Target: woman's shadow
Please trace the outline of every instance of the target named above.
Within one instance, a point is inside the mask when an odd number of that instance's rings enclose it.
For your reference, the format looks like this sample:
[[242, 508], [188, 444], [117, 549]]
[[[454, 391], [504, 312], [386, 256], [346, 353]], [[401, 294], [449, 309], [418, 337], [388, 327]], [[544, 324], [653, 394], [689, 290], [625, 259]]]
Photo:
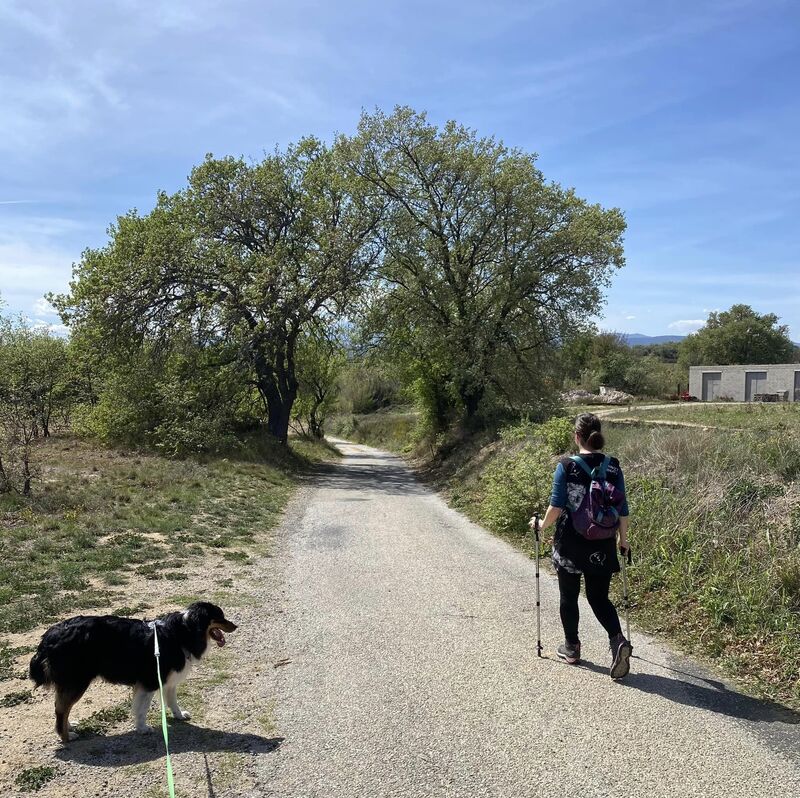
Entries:
[[[730, 689], [722, 682], [705, 677], [698, 673], [691, 673], [650, 661], [634, 655], [631, 674], [618, 682], [623, 686], [659, 696], [687, 706], [698, 707], [732, 717], [756, 723], [780, 723], [792, 725], [800, 725], [800, 714], [782, 705], [767, 699], [757, 699]], [[653, 665], [678, 675], [676, 678], [649, 673], [637, 673], [634, 666], [637, 660]], [[608, 668], [583, 660], [580, 666], [598, 673], [608, 675]]]
[[[151, 734], [144, 735], [134, 731], [108, 736], [85, 736], [56, 751], [56, 758], [91, 766], [118, 766], [133, 765], [158, 760], [164, 756], [164, 741], [158, 729]], [[255, 734], [220, 731], [185, 723], [172, 723], [170, 727], [170, 753], [199, 752], [203, 753], [214, 752], [271, 753], [278, 749], [284, 737], [265, 737]]]

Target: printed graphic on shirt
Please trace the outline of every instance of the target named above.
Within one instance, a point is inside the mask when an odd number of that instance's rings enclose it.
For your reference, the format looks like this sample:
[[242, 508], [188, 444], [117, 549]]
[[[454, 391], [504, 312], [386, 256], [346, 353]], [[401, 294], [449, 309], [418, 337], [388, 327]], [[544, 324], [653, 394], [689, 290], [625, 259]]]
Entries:
[[567, 499], [568, 509], [573, 512], [577, 511], [581, 504], [586, 493], [586, 488], [584, 485], [575, 483], [567, 482]]

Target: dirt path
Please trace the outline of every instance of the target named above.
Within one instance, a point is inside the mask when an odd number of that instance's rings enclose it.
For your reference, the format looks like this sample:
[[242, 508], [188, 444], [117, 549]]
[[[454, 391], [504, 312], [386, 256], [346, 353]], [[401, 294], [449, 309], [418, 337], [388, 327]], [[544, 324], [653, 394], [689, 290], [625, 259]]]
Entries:
[[[268, 556], [196, 574], [179, 589], [215, 598], [240, 625], [223, 651], [214, 651], [182, 691], [195, 715], [190, 724], [173, 724], [176, 779], [179, 796], [322, 798], [552, 796], [726, 796], [790, 795], [800, 791], [800, 719], [738, 694], [655, 641], [635, 634], [634, 672], [625, 683], [612, 683], [606, 674], [607, 643], [585, 607], [581, 631], [588, 664], [578, 669], [558, 663], [552, 652], [560, 639], [556, 590], [551, 578], [543, 578], [543, 635], [547, 657], [536, 659], [533, 562], [454, 512], [418, 482], [400, 459], [366, 447], [344, 444], [345, 460], [324, 470], [296, 496]], [[127, 719], [111, 724], [105, 737], [89, 737], [62, 749], [53, 737], [50, 699], [38, 694], [34, 702], [0, 712], [0, 782], [23, 764], [55, 766], [58, 776], [37, 794], [48, 796], [165, 796], [160, 737], [135, 737]], [[94, 704], [76, 708], [77, 717], [122, 699], [112, 688], [94, 686], [89, 693]]]

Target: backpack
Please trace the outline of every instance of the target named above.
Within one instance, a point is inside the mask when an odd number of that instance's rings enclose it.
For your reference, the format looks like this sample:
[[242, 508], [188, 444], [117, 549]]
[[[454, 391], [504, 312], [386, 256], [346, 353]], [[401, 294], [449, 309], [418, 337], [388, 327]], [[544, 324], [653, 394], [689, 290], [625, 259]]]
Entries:
[[601, 464], [592, 470], [583, 459], [577, 455], [568, 458], [580, 466], [590, 476], [590, 486], [584, 495], [577, 510], [570, 513], [572, 524], [576, 531], [588, 540], [606, 539], [615, 537], [619, 526], [620, 511], [625, 501], [625, 493], [606, 479], [607, 470], [611, 459], [607, 454]]

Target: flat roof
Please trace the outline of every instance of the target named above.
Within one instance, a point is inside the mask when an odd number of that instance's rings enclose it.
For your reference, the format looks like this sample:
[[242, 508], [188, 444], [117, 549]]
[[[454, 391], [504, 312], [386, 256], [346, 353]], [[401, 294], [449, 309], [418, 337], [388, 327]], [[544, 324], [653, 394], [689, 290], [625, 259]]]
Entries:
[[784, 364], [735, 364], [717, 365], [691, 366], [690, 370], [707, 370], [740, 369], [766, 370], [776, 368], [795, 368], [800, 370], [800, 363], [788, 363]]

